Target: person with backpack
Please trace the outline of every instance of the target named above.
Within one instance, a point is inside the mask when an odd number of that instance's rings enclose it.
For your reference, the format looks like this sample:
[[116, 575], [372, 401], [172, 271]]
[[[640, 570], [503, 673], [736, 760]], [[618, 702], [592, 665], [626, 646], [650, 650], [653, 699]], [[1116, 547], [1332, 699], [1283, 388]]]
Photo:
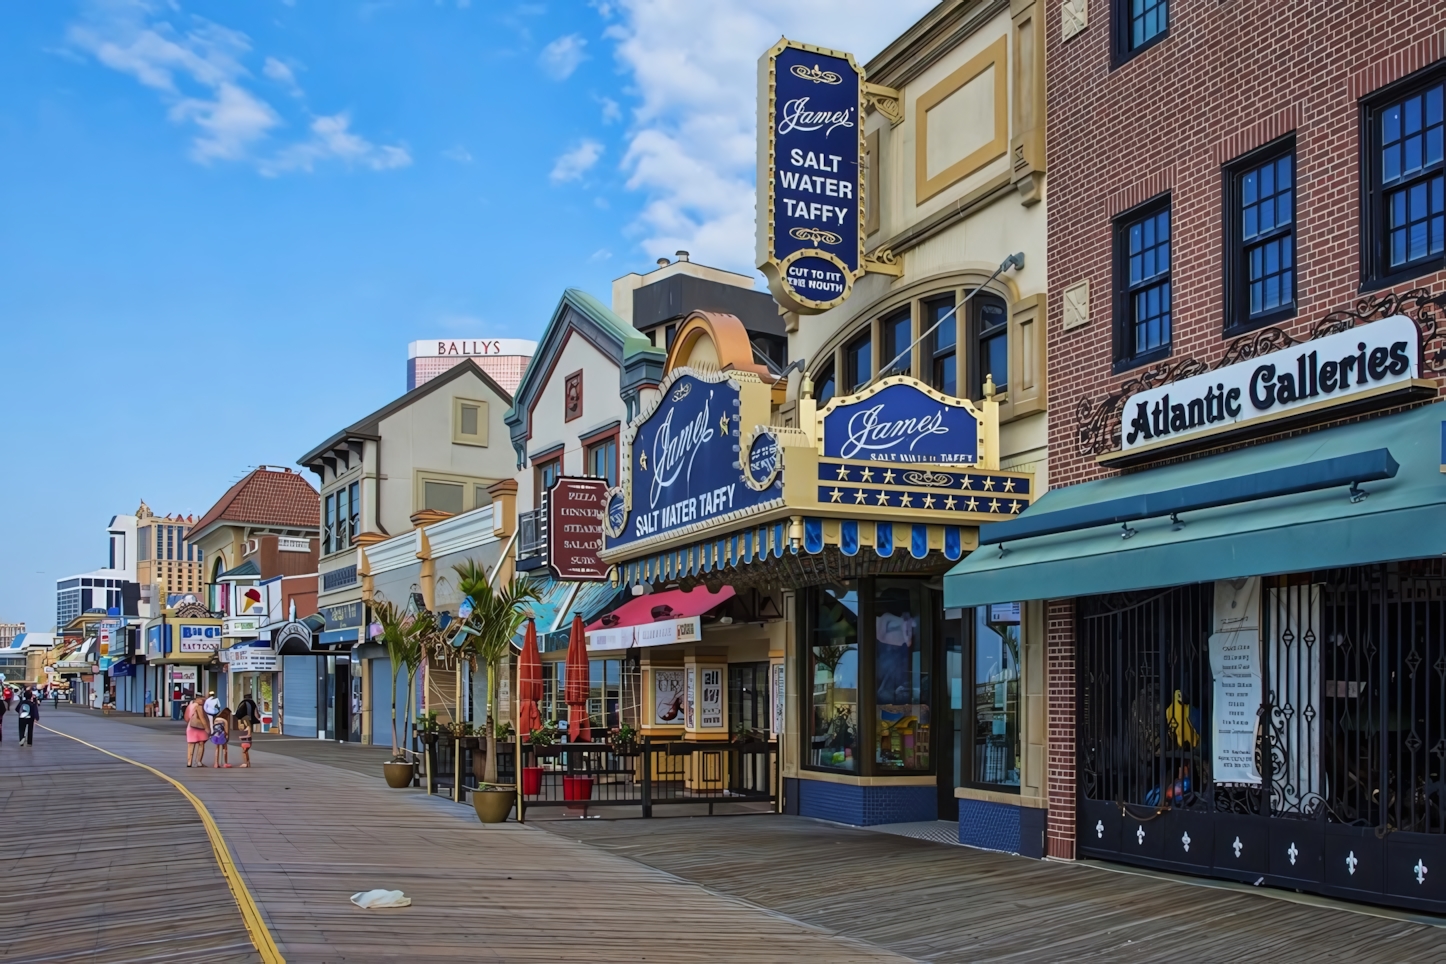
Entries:
[[18, 739], [21, 746], [33, 746], [33, 732], [34, 724], [39, 720], [39, 703], [30, 691], [26, 691], [21, 696], [16, 710], [19, 722]]
[[187, 743], [187, 767], [198, 766], [204, 766], [204, 756], [206, 743], [209, 735], [209, 725], [202, 698], [198, 693], [187, 705], [184, 712]]

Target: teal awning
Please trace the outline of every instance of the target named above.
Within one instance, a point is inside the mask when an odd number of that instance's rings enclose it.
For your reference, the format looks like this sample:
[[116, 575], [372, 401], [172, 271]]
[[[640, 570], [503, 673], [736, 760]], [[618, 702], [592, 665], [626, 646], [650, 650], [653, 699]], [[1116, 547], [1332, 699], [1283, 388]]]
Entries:
[[[980, 547], [944, 576], [944, 603], [951, 608], [1002, 602], [1069, 597], [1435, 556], [1446, 552], [1446, 476], [1442, 473], [1444, 405], [1432, 405], [1147, 471], [1049, 491], [1019, 517], [1020, 522], [1044, 515], [1106, 503], [1385, 449], [1400, 466], [1394, 477], [1361, 484], [1368, 497], [1353, 503], [1348, 485], [1182, 512], [1177, 526], [1168, 516], [1083, 528]], [[1135, 531], [1127, 539], [1124, 526]]]

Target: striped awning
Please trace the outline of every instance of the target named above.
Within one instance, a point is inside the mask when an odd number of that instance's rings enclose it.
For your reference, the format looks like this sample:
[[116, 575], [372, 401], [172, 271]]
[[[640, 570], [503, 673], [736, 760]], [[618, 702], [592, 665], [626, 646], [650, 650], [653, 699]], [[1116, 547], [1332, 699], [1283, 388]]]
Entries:
[[882, 522], [832, 518], [803, 517], [799, 532], [786, 520], [742, 530], [616, 564], [618, 583], [628, 585], [698, 579], [801, 555], [839, 554], [845, 557], [872, 556], [882, 559], [955, 562], [965, 554], [964, 526]]

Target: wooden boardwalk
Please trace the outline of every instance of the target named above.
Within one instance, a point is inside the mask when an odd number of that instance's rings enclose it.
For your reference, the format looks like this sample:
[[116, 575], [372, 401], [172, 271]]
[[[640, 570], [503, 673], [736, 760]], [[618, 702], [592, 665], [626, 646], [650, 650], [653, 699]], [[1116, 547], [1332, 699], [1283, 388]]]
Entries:
[[[5, 722], [0, 746], [0, 960], [20, 962], [194, 962], [260, 962], [217, 862], [201, 820], [192, 805], [174, 788], [142, 770], [42, 730], [30, 748], [18, 746], [13, 712]], [[42, 723], [52, 725], [60, 714], [42, 710]]]
[[[779, 915], [634, 862], [529, 826], [482, 827], [470, 808], [412, 790], [390, 791], [379, 778], [256, 746], [252, 770], [186, 769], [181, 730], [128, 725], [122, 720], [63, 710], [45, 715], [43, 723], [154, 767], [182, 781], [211, 810], [287, 962], [401, 961], [614, 962], [900, 962], [898, 955]], [[404, 890], [415, 902], [407, 909], [363, 911], [349, 903], [351, 893], [378, 887]], [[61, 914], [56, 936], [87, 927], [96, 909], [82, 904]], [[179, 799], [179, 795], [142, 770], [111, 775], [114, 781], [145, 779]], [[67, 857], [85, 854], [85, 840], [65, 839]], [[177, 959], [208, 961], [218, 959], [198, 952]], [[63, 742], [57, 735], [41, 733], [49, 745]]]
[[1040, 861], [783, 816], [548, 822], [548, 830], [613, 852], [818, 927], [880, 946], [917, 960], [940, 962], [1222, 962], [1446, 962], [1446, 927], [1378, 916], [1322, 901], [1303, 903], [1236, 889], [1112, 871], [1090, 866]]

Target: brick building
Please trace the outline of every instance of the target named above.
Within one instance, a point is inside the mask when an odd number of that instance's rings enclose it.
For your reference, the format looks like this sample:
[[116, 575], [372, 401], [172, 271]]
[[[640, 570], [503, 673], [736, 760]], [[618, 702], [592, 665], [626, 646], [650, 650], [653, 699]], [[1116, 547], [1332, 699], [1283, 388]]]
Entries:
[[1067, 0], [1051, 7], [1047, 24], [1050, 492], [1019, 519], [981, 530], [981, 547], [946, 578], [946, 606], [1047, 598], [1049, 774], [1048, 853], [1058, 857], [1092, 856], [1440, 912], [1446, 908], [1446, 874], [1430, 877], [1432, 860], [1446, 866], [1446, 689], [1422, 667], [1446, 664], [1446, 628], [1432, 600], [1446, 598], [1442, 409], [1437, 408], [1446, 360], [1437, 325], [1446, 306], [1445, 7], [1421, 0], [1313, 4], [1298, 0]]

